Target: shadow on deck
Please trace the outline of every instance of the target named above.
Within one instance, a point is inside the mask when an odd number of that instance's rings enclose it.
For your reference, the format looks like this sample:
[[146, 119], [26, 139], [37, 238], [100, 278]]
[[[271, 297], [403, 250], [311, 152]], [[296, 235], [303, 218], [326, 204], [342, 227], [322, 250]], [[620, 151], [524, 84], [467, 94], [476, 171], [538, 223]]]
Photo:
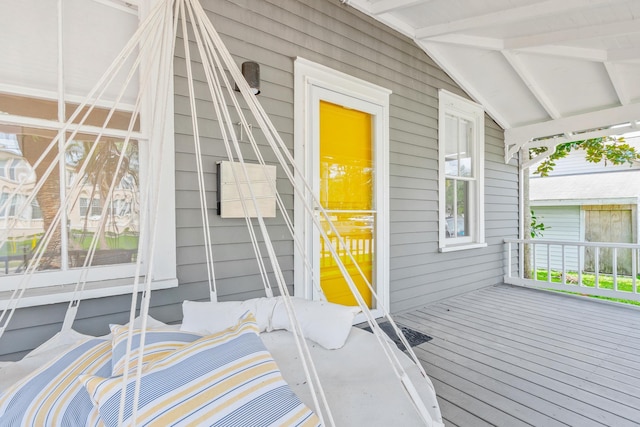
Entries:
[[557, 426], [640, 426], [640, 309], [632, 308], [542, 291], [504, 285], [498, 285], [445, 300], [395, 317], [398, 322], [431, 336], [432, 341], [413, 347], [434, 384], [446, 426]]

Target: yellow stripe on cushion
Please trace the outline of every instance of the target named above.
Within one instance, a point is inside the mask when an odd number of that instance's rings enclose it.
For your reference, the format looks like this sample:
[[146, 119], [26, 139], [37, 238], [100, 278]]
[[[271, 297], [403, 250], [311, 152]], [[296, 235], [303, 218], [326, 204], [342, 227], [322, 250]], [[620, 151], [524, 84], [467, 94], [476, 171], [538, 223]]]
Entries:
[[93, 350], [86, 353], [74, 363], [60, 373], [55, 380], [42, 390], [40, 399], [32, 403], [31, 410], [26, 416], [30, 419], [34, 419], [34, 425], [56, 425], [60, 422], [60, 418], [64, 416], [64, 412], [55, 410], [56, 407], [65, 407], [75, 396], [82, 386], [76, 380], [78, 375], [89, 370], [91, 366], [101, 366], [108, 362], [111, 358], [111, 346], [106, 342], [97, 346]]
[[[253, 374], [260, 374], [259, 365], [245, 369], [249, 363], [262, 363], [270, 359], [270, 355], [262, 355], [247, 361], [243, 361], [232, 365], [227, 368], [203, 377], [197, 379], [191, 382], [188, 387], [181, 388], [181, 396], [189, 396], [189, 404], [194, 405], [199, 401], [201, 395], [209, 395], [213, 394], [213, 398], [225, 392], [225, 381], [231, 378], [241, 378]], [[156, 412], [157, 407], [149, 408], [150, 413]], [[163, 406], [167, 402], [158, 402]], [[215, 386], [209, 386], [214, 382]], [[208, 396], [205, 400], [209, 400]]]
[[316, 414], [312, 413], [310, 414], [308, 409], [303, 404], [299, 411], [295, 413], [288, 413], [289, 417], [278, 421], [277, 425], [281, 427], [315, 427], [319, 425], [320, 421]]
[[[212, 387], [205, 387], [212, 382], [210, 378], [205, 378], [192, 388], [182, 395], [190, 396], [188, 400], [182, 405], [174, 407], [172, 412], [164, 412], [162, 416], [157, 419], [163, 422], [167, 422], [184, 412], [188, 412], [193, 413], [201, 407], [209, 406], [208, 412], [202, 416], [199, 422], [208, 419], [213, 411], [221, 412], [227, 408], [256, 390], [267, 386], [276, 381], [280, 381], [282, 377], [268, 378], [264, 378], [260, 384], [247, 389], [246, 386], [255, 378], [262, 377], [267, 371], [261, 366], [256, 366], [226, 378]], [[227, 393], [227, 398], [219, 404], [215, 403]], [[229, 390], [234, 390], [236, 392], [228, 396]], [[160, 413], [157, 406], [155, 413]], [[152, 414], [146, 414], [147, 418]], [[200, 392], [194, 393], [196, 389]]]
[[92, 339], [79, 344], [34, 372], [9, 389], [0, 399], [0, 420], [9, 425], [39, 426], [43, 425], [85, 425], [93, 406], [88, 394], [77, 380], [78, 375], [82, 374], [99, 375], [108, 375], [111, 370], [111, 346], [109, 341], [98, 339]]
[[[145, 343], [142, 355], [142, 361], [143, 367], [167, 356], [177, 349], [186, 344], [194, 341], [202, 337], [201, 335], [169, 329], [152, 329], [145, 332]], [[117, 376], [124, 374], [127, 346], [127, 341], [129, 338], [129, 326], [110, 325], [112, 334], [112, 349], [113, 353], [112, 370], [111, 376]], [[131, 334], [130, 357], [128, 368], [129, 373], [136, 370], [140, 354], [139, 350], [142, 334], [142, 329], [133, 329]]]
[[[217, 334], [211, 335], [185, 345], [163, 359], [147, 365], [140, 379], [140, 395], [136, 420], [132, 420], [131, 404], [125, 409], [124, 425], [210, 425], [215, 424], [221, 426], [244, 425], [258, 426], [279, 425], [283, 421], [295, 426], [294, 421], [314, 420], [317, 426], [318, 420], [311, 410], [303, 405], [284, 381], [273, 359], [260, 340], [253, 315], [247, 313], [236, 326]], [[99, 408], [102, 419], [106, 426], [117, 426], [122, 379], [83, 376], [79, 379], [86, 387], [90, 395]], [[136, 379], [132, 378], [127, 381], [127, 399], [132, 399]]]

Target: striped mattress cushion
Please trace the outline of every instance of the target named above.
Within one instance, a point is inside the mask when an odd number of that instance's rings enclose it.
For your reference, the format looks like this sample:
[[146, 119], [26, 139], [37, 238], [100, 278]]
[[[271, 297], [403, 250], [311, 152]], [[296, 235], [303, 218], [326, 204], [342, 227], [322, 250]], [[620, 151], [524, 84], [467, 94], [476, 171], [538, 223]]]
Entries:
[[111, 341], [101, 339], [91, 339], [80, 344], [26, 377], [11, 387], [0, 398], [0, 426], [74, 426], [97, 425], [99, 419], [87, 391], [77, 379], [80, 374], [97, 375], [111, 375]]
[[[300, 401], [283, 379], [277, 366], [260, 339], [255, 319], [251, 313], [246, 313], [237, 325], [216, 334], [206, 336], [183, 346], [165, 357], [147, 365], [140, 379], [140, 392], [136, 420], [132, 419], [132, 404], [125, 405], [124, 425], [154, 425], [161, 426], [184, 425], [249, 426], [320, 426], [318, 417]], [[123, 387], [122, 378], [102, 378], [98, 376], [84, 375], [79, 378], [86, 387], [93, 401], [98, 405], [102, 421], [108, 426], [117, 426], [121, 391]], [[127, 401], [132, 402], [136, 378], [129, 378], [126, 385]]]
[[[194, 341], [202, 337], [201, 335], [174, 330], [156, 329], [146, 331], [145, 335], [142, 364], [145, 366], [154, 361], [162, 358], [186, 344]], [[129, 326], [111, 325], [112, 339], [112, 369], [111, 376], [117, 376], [124, 374]], [[138, 329], [134, 329], [132, 334], [129, 365], [128, 372], [135, 372], [137, 367], [142, 330]]]

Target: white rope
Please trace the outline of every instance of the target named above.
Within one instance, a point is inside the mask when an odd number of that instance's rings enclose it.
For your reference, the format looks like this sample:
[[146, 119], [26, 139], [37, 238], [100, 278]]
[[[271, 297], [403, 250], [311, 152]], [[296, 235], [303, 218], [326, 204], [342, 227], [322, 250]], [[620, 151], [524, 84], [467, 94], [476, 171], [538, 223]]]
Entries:
[[[318, 390], [324, 405], [331, 426], [335, 424], [324, 392], [322, 388], [305, 340], [299, 340], [303, 335], [295, 316], [286, 284], [265, 225], [252, 188], [248, 187], [250, 194], [256, 212], [259, 225], [264, 237], [265, 245], [271, 261], [273, 270], [289, 316], [293, 316], [294, 336], [302, 362], [316, 408], [320, 409], [314, 384]], [[191, 3], [201, 21], [201, 25], [207, 29], [209, 37], [217, 37], [215, 30], [208, 19], [201, 19], [205, 15], [199, 4]], [[245, 166], [237, 139], [233, 138], [233, 142], [240, 164], [243, 173], [247, 182], [250, 182], [247, 170]], [[231, 91], [232, 86], [224, 73], [221, 73], [224, 80], [225, 86], [230, 93], [230, 98], [233, 102], [239, 115], [242, 116], [242, 111]], [[242, 91], [244, 85], [244, 89], [248, 91], [245, 80], [242, 78], [237, 82]], [[224, 47], [218, 40], [212, 39], [219, 51], [225, 51]], [[229, 61], [226, 66], [238, 72], [235, 62]], [[233, 122], [224, 109], [226, 122], [233, 127]], [[218, 89], [221, 85], [217, 84], [213, 85], [209, 81], [210, 89]], [[222, 66], [215, 55], [218, 70], [222, 70]], [[244, 199], [241, 187], [240, 190], [240, 200]], [[318, 416], [323, 417], [320, 410]], [[238, 178], [234, 176], [235, 181], [238, 182]], [[243, 206], [245, 213], [247, 209]]]
[[[62, 33], [63, 23], [63, 2], [60, 0], [58, 2], [58, 32], [58, 53], [57, 57], [58, 63], [58, 84], [57, 88], [58, 94], [57, 107], [57, 117], [59, 122], [64, 122], [66, 117], [66, 108], [64, 84], [64, 58], [63, 54], [64, 48]], [[59, 133], [58, 149], [60, 150], [66, 145], [65, 142], [66, 135], [63, 133]], [[68, 241], [68, 237], [64, 230], [60, 233], [61, 247], [66, 247]], [[60, 250], [61, 264], [65, 266], [68, 259], [68, 253]], [[64, 177], [65, 167], [63, 162], [58, 162], [58, 172], [60, 177]], [[65, 199], [65, 186], [59, 186], [59, 192], [60, 200]], [[65, 209], [62, 213], [62, 223], [66, 224], [67, 213]]]
[[[189, 10], [200, 55], [203, 58], [207, 58], [207, 60], [203, 60], [203, 66], [207, 79], [216, 116], [221, 132], [222, 138], [229, 161], [233, 162], [235, 158], [229, 144], [229, 135], [236, 145], [237, 143], [237, 137], [235, 133], [235, 127], [228, 113], [228, 109], [224, 100], [224, 96], [221, 90], [221, 86], [218, 75], [218, 71], [224, 77], [221, 65], [209, 38], [204, 31], [204, 27], [200, 25], [204, 42], [207, 49], [204, 49], [197, 26], [196, 26], [191, 7], [189, 4]], [[239, 186], [240, 201], [245, 215], [245, 221], [267, 297], [273, 297], [273, 294], [261, 251], [255, 233], [252, 221], [246, 213], [248, 212], [245, 199], [242, 195], [242, 188]], [[239, 185], [236, 168], [232, 166], [232, 174], [235, 182]], [[236, 107], [237, 111], [241, 114], [241, 110]], [[214, 61], [218, 67], [212, 66]], [[231, 95], [231, 100], [236, 98]]]
[[[312, 199], [313, 207], [309, 204], [299, 188], [295, 185], [294, 178], [289, 172], [285, 165], [284, 169], [289, 179], [294, 185], [294, 189], [301, 197], [304, 202], [304, 206], [331, 252], [357, 301], [365, 314], [372, 328], [382, 342], [388, 344], [385, 337], [385, 333], [378, 327], [364, 300], [358, 298], [359, 292], [352, 279], [341, 260], [334, 245], [313, 213], [315, 208], [324, 217], [332, 232], [337, 236], [339, 244], [352, 261], [371, 292], [375, 300], [379, 301], [377, 293], [362, 271], [350, 250], [335, 227], [329, 216], [314, 195], [309, 185], [297, 169], [295, 162], [278, 134], [268, 119], [266, 114], [259, 103], [251, 103], [249, 100], [252, 94], [248, 95], [242, 92], [250, 108], [255, 107], [262, 115], [253, 113], [261, 122], [260, 127], [264, 129], [263, 122], [272, 131], [272, 135], [266, 134], [268, 142], [272, 142], [271, 135], [275, 138], [289, 162], [300, 175], [301, 179]], [[410, 346], [387, 311], [382, 306], [380, 308], [384, 316], [394, 325], [394, 329], [399, 335], [409, 352], [413, 353]], [[414, 361], [421, 371], [425, 372], [414, 353]], [[281, 164], [285, 161], [280, 158], [276, 147], [272, 147]], [[399, 361], [395, 355], [393, 357], [398, 364], [394, 366], [401, 366]], [[397, 371], [400, 378], [402, 369]]]
[[[257, 101], [237, 68], [230, 54], [224, 46], [212, 27], [212, 36], [216, 37], [215, 42], [236, 83], [240, 89], [250, 109], [258, 121], [261, 129], [268, 129], [270, 133], [264, 132], [267, 139], [295, 190], [305, 202], [305, 208], [328, 246], [353, 295], [358, 303], [399, 379], [406, 377], [406, 372], [386, 337], [385, 333], [381, 330], [359, 292], [330, 239], [313, 213], [313, 209], [308, 203], [301, 189], [297, 186], [294, 178], [288, 170], [287, 165], [291, 164], [296, 172], [300, 175], [301, 181], [312, 199], [314, 206], [326, 220], [333, 233], [338, 237], [339, 243], [354, 264], [370, 290], [375, 300], [379, 301], [377, 293], [360, 268], [350, 249], [344, 242], [328, 215], [313, 194], [312, 190], [300, 172], [285, 145], [265, 113], [262, 107]], [[420, 402], [415, 402], [420, 411], [420, 415], [428, 422], [428, 412], [424, 412], [424, 404]], [[380, 308], [386, 318], [393, 324], [395, 323], [383, 306]], [[418, 359], [412, 354], [415, 363], [422, 372], [425, 372]], [[407, 349], [411, 348], [400, 332], [400, 339], [404, 341]], [[287, 157], [289, 162], [284, 161], [282, 154]], [[412, 400], [416, 397], [409, 393]], [[398, 332], [397, 326], [393, 328]], [[282, 153], [278, 149], [278, 145], [281, 149]]]
[[[326, 221], [330, 229], [338, 238], [338, 247], [343, 249], [363, 279], [376, 301], [380, 301], [374, 289], [327, 214], [313, 194], [310, 187], [298, 169], [285, 145], [239, 71], [234, 61], [206, 16], [200, 4], [191, 0], [186, 3], [203, 63], [214, 59], [229, 97], [234, 104], [260, 164], [265, 164], [249, 125], [236, 99], [220, 61], [224, 62], [246, 101], [249, 108], [257, 120], [266, 138], [294, 189], [304, 202], [304, 207], [321, 235], [344, 277], [348, 286], [362, 310], [391, 364], [417, 407], [418, 411], [427, 411], [421, 401], [416, 402], [416, 392], [385, 336], [379, 327], [338, 253], [336, 248], [314, 213], [316, 209]], [[257, 225], [262, 234], [263, 240], [279, 290], [282, 295], [286, 310], [293, 326], [296, 343], [311, 390], [316, 408], [320, 407], [313, 384], [315, 383], [326, 410], [330, 426], [334, 423], [307, 346], [298, 322], [290, 298], [288, 288], [279, 264], [277, 255], [251, 185], [248, 186], [249, 199], [253, 204], [257, 219]], [[185, 4], [183, 0], [175, 4], [173, 27], [173, 33], [168, 33], [168, 26], [171, 21], [171, 0], [164, 2], [164, 30], [159, 32], [161, 39], [160, 44], [163, 48], [166, 34], [173, 34], [173, 43], [177, 30], [177, 19], [181, 14], [186, 55], [190, 102], [192, 111], [196, 152], [197, 171], [201, 201], [201, 209], [205, 211], [203, 221], [207, 234], [209, 230], [206, 200], [204, 196], [204, 181], [196, 107], [186, 22]], [[145, 287], [140, 309], [143, 329], [139, 351], [143, 350], [151, 287], [157, 223], [157, 219], [155, 215], [150, 218], [150, 224], [146, 223], [145, 214], [140, 221], [145, 223], [140, 232], [140, 241], [146, 244], [139, 245], [130, 318], [130, 324], [125, 365], [129, 365], [134, 314], [136, 309], [142, 258], [141, 247], [150, 248], [146, 265]], [[209, 63], [205, 70], [213, 102], [219, 121], [228, 157], [232, 161], [237, 157], [240, 170], [246, 181], [250, 182], [249, 176], [229, 112], [225, 102], [216, 68], [208, 70]], [[248, 216], [243, 189], [239, 186], [240, 197], [254, 250], [257, 256], [266, 291], [269, 296], [271, 288], [260, 251], [259, 243], [253, 229], [253, 222]], [[157, 212], [159, 205], [159, 191], [152, 187], [158, 183], [161, 172], [161, 160], [153, 171], [156, 179], [146, 181], [144, 194], [153, 196], [153, 201], [146, 197], [147, 211]], [[157, 117], [161, 109], [165, 111], [166, 106], [164, 100], [168, 94], [169, 80], [164, 75], [160, 85], [164, 90], [155, 91], [157, 99], [151, 105], [155, 107], [163, 106], [154, 110], [154, 123], [163, 123], [164, 116]], [[205, 239], [210, 289], [212, 296], [216, 293], [214, 281], [211, 239], [209, 234]], [[295, 235], [292, 222], [279, 195], [276, 190], [278, 207], [285, 218], [285, 222], [295, 241], [297, 250], [304, 254], [304, 248]], [[140, 388], [141, 356], [137, 368], [135, 389], [133, 401], [133, 418], [135, 421]], [[44, 253], [43, 249], [31, 259], [27, 270], [30, 276], [34, 272]], [[60, 148], [56, 158], [58, 163], [67, 143], [63, 138], [52, 141], [51, 148], [57, 144]], [[390, 320], [409, 352], [415, 357], [410, 347], [385, 309], [380, 307], [386, 317]], [[42, 244], [38, 249], [47, 247], [52, 237], [54, 228], [50, 227], [41, 240]], [[170, 58], [165, 58], [166, 49], [160, 48], [164, 60], [160, 59], [159, 69], [169, 69]], [[124, 411], [126, 390], [123, 387], [119, 420], [121, 424]], [[303, 189], [299, 188], [295, 178], [287, 166], [292, 165], [294, 172], [300, 175]], [[92, 240], [90, 254], [84, 262], [91, 264], [96, 248]], [[155, 159], [162, 150], [149, 150], [149, 159]], [[203, 30], [205, 52], [197, 28], [197, 24]], [[133, 130], [131, 121], [126, 139], [127, 144]], [[109, 190], [109, 197], [112, 197], [115, 180], [115, 175]], [[75, 294], [69, 310], [76, 311]], [[56, 224], [60, 222], [62, 207], [58, 212], [55, 219]], [[236, 169], [232, 167], [235, 181], [239, 182]], [[152, 68], [147, 68], [143, 74], [148, 78]], [[58, 135], [64, 135], [72, 119]], [[151, 25], [142, 25], [136, 34], [140, 38], [141, 29]], [[23, 295], [26, 287], [20, 287], [19, 298]], [[100, 132], [92, 149], [94, 149], [102, 135]], [[84, 107], [84, 104], [75, 111], [73, 118]], [[159, 135], [160, 146], [164, 143], [164, 138]], [[0, 324], [5, 316], [6, 309], [0, 317]], [[125, 385], [127, 374], [126, 371], [122, 381]], [[416, 363], [423, 372], [422, 367], [416, 357]], [[311, 201], [305, 196], [305, 192], [311, 195]], [[0, 335], [4, 330], [6, 322], [0, 330]], [[8, 320], [13, 315], [14, 307], [11, 311]], [[155, 141], [155, 134], [149, 141]], [[198, 20], [194, 20], [194, 10]], [[122, 156], [118, 161], [121, 167]], [[44, 180], [40, 179], [39, 184], [43, 184]], [[69, 202], [65, 196], [65, 205]], [[321, 410], [318, 416], [323, 417]], [[307, 367], [307, 357], [310, 363]], [[159, 4], [156, 11], [161, 9]], [[137, 103], [136, 110], [140, 107]]]
[[[152, 131], [147, 148], [147, 154], [152, 167], [149, 176], [153, 173], [153, 178], [147, 181], [144, 194], [154, 196], [145, 198], [146, 214], [143, 218], [149, 217], [150, 225], [144, 220], [144, 227], [141, 226], [140, 240], [142, 244], [138, 246], [138, 253], [134, 283], [132, 294], [129, 326], [125, 359], [125, 366], [129, 367], [134, 320], [142, 262], [142, 247], [150, 249], [147, 255], [145, 285], [140, 309], [141, 323], [141, 335], [138, 350], [138, 363], [136, 367], [135, 382], [131, 419], [136, 421], [140, 391], [142, 372], [142, 353], [144, 349], [150, 300], [150, 296], [156, 246], [155, 241], [157, 234], [157, 214], [161, 198], [159, 188], [160, 178], [162, 174], [162, 155], [165, 143], [165, 126], [151, 126]], [[176, 9], [172, 14], [171, 1], [157, 3], [156, 9], [163, 12], [163, 29], [159, 32], [160, 46], [150, 52], [160, 52], [157, 67], [153, 67], [153, 58], [148, 58], [148, 65], [145, 74], [150, 73], [155, 69], [162, 71], [157, 89], [152, 91], [155, 96], [154, 102], [150, 103], [153, 108], [150, 119], [153, 124], [166, 124], [167, 98], [169, 94], [171, 61], [174, 50], [175, 35], [177, 26], [178, 12], [176, 3]], [[118, 425], [122, 425], [127, 392], [128, 368], [123, 373]], [[151, 147], [151, 142], [158, 141], [157, 146]]]
[[[199, 191], [205, 251], [209, 288], [210, 288], [210, 301], [217, 301], [217, 292], [215, 281], [211, 235], [208, 214], [209, 212], [206, 199], [204, 173], [202, 162], [202, 156], [195, 93], [193, 81], [193, 77], [185, 10], [184, 9], [184, 3], [180, 0], [180, 14], [183, 18], [181, 21], [182, 27], [183, 43], [185, 54], [185, 63], [186, 67], [189, 97], [191, 111], [192, 127], [194, 135], [194, 145], [196, 164], [196, 171]], [[197, 28], [193, 25], [196, 40], [198, 37]]]
[[[72, 325], [85, 288], [89, 271], [88, 267], [92, 265], [99, 240], [99, 236], [104, 229], [109, 215], [101, 214], [97, 229], [92, 238], [83, 265], [80, 277], [76, 284], [68, 309], [71, 313], [66, 314], [62, 330], [70, 329]], [[149, 84], [151, 79], [151, 73], [147, 72], [144, 78], [140, 79], [140, 85], [133, 110], [128, 125], [127, 131], [114, 173], [110, 183], [106, 198], [103, 202], [104, 207], [109, 206], [113, 199], [113, 193], [118, 182], [116, 180], [120, 172], [129, 147], [136, 122], [139, 116], [145, 84]], [[138, 55], [113, 106], [110, 110], [103, 124], [103, 131], [116, 111], [116, 107], [125, 94], [125, 90], [134, 78], [141, 62], [141, 56]], [[154, 41], [147, 35], [158, 33], [152, 30], [158, 26], [160, 20], [149, 22], [150, 31], [141, 36], [141, 50], [149, 49], [149, 45]], [[83, 177], [85, 169], [97, 148], [101, 134], [94, 142], [90, 151], [85, 157], [84, 162], [78, 174]], [[74, 182], [74, 186], [81, 186], [82, 179], [78, 179]], [[79, 198], [80, 191], [73, 191], [69, 193], [77, 193]]]
[[[8, 230], [15, 226], [15, 218], [19, 217], [24, 209], [29, 206], [63, 156], [65, 151], [81, 129], [81, 125], [85, 122], [129, 56], [135, 51], [136, 45], [144, 31], [157, 16], [152, 13], [125, 46], [117, 59], [110, 65], [90, 92], [72, 114], [32, 167], [34, 171], [58, 143], [60, 135], [66, 133], [80, 113], [88, 106], [78, 126], [76, 126], [64, 147], [60, 149], [36, 184], [7, 229]], [[0, 315], [0, 338], [2, 336], [14, 314], [19, 302], [24, 295], [27, 289], [33, 274], [36, 270], [53, 235], [60, 223], [61, 212], [69, 206], [70, 199], [68, 195], [64, 202], [60, 207], [54, 218], [50, 227], [44, 234], [24, 272], [21, 276], [19, 284], [13, 291], [11, 296]], [[21, 182], [14, 190], [0, 209], [6, 209], [12, 198], [22, 190], [26, 182]], [[96, 144], [92, 147], [94, 151], [117, 104], [114, 102], [112, 109], [96, 139]], [[71, 310], [77, 310], [77, 303], [70, 304]], [[5, 244], [8, 236], [4, 236], [0, 244]], [[76, 180], [73, 184], [75, 189], [79, 184], [80, 180]], [[84, 173], [84, 164], [79, 173], [81, 177]], [[91, 158], [93, 150], [86, 157]], [[74, 194], [70, 190], [68, 194]], [[99, 92], [98, 97], [94, 96]]]

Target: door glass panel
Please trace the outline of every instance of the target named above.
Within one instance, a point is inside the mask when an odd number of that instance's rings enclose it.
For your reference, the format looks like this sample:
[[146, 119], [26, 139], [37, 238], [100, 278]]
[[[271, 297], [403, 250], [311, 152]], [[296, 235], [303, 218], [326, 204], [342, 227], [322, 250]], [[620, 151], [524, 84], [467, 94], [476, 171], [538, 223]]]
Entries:
[[[353, 213], [335, 213], [330, 215], [332, 222], [366, 278], [371, 284], [373, 279], [374, 239], [374, 216], [369, 214], [361, 215]], [[338, 264], [325, 241], [321, 238], [320, 260], [321, 282], [323, 290], [328, 301], [350, 306], [357, 305], [357, 301], [350, 290]], [[331, 230], [326, 220], [321, 220], [323, 228], [327, 233], [332, 244], [336, 249], [340, 259], [346, 268], [367, 305], [371, 308], [372, 300], [372, 295], [357, 267], [348, 255], [346, 249], [341, 246], [336, 235]]]
[[[372, 295], [366, 283], [372, 283], [375, 260], [374, 246], [375, 216], [373, 195], [374, 177], [372, 142], [372, 118], [370, 114], [327, 102], [320, 102], [320, 132], [319, 165], [318, 173], [320, 202], [328, 212], [332, 223], [356, 261], [357, 267], [348, 255], [346, 249], [339, 244], [339, 239], [326, 220], [322, 218], [322, 224], [346, 269], [366, 303], [371, 307]], [[356, 299], [352, 294], [343, 275], [326, 242], [320, 236], [320, 281], [322, 289], [328, 301], [345, 305], [357, 305]], [[358, 270], [358, 266], [364, 277]]]
[[369, 114], [321, 101], [321, 109], [320, 132], [321, 136], [320, 153], [320, 202], [325, 209], [338, 210], [372, 210], [373, 166], [371, 139], [371, 118]]

